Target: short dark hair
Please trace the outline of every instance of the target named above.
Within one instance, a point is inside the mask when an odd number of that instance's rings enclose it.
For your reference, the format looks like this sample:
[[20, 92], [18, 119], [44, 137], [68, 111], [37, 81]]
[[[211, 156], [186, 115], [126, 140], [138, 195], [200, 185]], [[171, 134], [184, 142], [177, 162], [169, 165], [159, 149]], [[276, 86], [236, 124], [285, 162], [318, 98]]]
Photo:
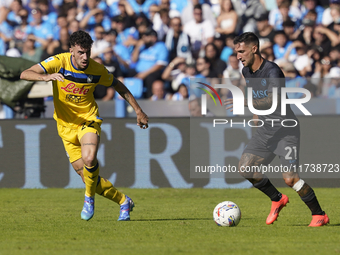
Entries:
[[81, 30], [74, 32], [70, 37], [70, 43], [71, 47], [76, 46], [74, 45], [78, 45], [81, 47], [85, 49], [91, 49], [93, 42], [92, 38], [91, 37], [87, 32]]
[[202, 11], [202, 5], [200, 4], [196, 4], [193, 9], [198, 9]]
[[259, 50], [259, 40], [257, 36], [252, 32], [246, 32], [234, 38], [234, 42], [233, 40], [234, 45], [238, 44], [243, 42], [245, 45], [253, 44], [256, 45]]

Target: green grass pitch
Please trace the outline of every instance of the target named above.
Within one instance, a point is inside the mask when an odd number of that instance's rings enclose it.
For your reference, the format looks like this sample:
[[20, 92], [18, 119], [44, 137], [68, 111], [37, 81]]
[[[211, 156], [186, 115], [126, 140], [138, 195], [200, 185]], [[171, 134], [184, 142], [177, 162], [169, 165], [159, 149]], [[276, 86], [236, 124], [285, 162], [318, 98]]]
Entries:
[[[132, 197], [136, 205], [129, 222], [117, 222], [119, 206], [97, 195], [96, 200], [96, 208], [94, 218], [87, 222], [80, 219], [80, 212], [82, 208], [84, 190], [76, 189], [50, 189], [42, 190], [0, 189], [0, 254], [8, 255], [15, 254], [82, 254], [208, 254], [340, 254], [340, 212], [339, 189], [316, 188], [315, 191], [322, 207], [330, 217], [330, 225], [318, 228], [307, 227], [311, 219], [310, 212], [295, 192], [288, 188], [278, 189], [289, 196], [291, 202], [281, 211], [279, 219], [273, 225], [267, 226], [265, 221], [270, 209], [270, 200], [257, 190], [253, 189], [244, 190], [202, 189], [156, 189], [148, 190], [123, 188], [122, 191]], [[235, 228], [217, 227], [212, 218], [212, 213], [215, 206], [226, 199], [238, 204], [241, 209], [242, 217], [240, 224]]]

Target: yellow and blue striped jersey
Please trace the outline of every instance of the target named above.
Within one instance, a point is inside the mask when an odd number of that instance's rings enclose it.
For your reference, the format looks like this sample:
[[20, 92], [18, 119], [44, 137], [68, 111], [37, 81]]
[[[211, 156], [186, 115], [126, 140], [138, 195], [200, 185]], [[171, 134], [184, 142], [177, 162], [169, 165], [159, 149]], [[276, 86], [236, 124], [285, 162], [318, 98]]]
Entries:
[[47, 74], [60, 73], [64, 75], [64, 82], [57, 81], [53, 81], [53, 97], [55, 110], [54, 111], [54, 118], [59, 124], [76, 129], [82, 122], [92, 120], [101, 122], [99, 117], [98, 108], [93, 95], [94, 90], [97, 84], [100, 84], [106, 86], [112, 86], [115, 79], [112, 74], [108, 73], [107, 69], [102, 65], [90, 59], [88, 67], [84, 70], [79, 70], [73, 65], [71, 53], [62, 53], [48, 58], [40, 63], [39, 64]]

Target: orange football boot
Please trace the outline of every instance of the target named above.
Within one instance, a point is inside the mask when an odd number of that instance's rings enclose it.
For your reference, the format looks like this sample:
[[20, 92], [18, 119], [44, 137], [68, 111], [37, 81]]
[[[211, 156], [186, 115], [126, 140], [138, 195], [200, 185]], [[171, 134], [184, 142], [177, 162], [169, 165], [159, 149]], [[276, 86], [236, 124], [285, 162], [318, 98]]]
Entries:
[[279, 213], [283, 207], [285, 207], [288, 202], [289, 204], [289, 199], [286, 195], [282, 194], [282, 196], [280, 200], [276, 202], [277, 201], [272, 201], [272, 205], [271, 210], [267, 218], [266, 223], [266, 224], [270, 225], [271, 224], [275, 221], [276, 221], [279, 215]]
[[312, 220], [310, 224], [309, 223], [309, 227], [317, 227], [325, 225], [329, 223], [329, 218], [326, 213], [325, 215], [312, 215]]

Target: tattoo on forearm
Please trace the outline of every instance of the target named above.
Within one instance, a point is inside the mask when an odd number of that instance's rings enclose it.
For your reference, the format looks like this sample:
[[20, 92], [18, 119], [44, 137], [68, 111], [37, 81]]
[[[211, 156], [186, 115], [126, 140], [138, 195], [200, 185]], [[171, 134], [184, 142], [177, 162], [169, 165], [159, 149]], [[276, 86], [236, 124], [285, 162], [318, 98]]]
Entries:
[[80, 169], [75, 169], [76, 172], [78, 173], [78, 172], [83, 170], [83, 168], [78, 168]]
[[128, 103], [130, 99], [130, 97], [129, 92], [128, 94], [126, 90], [116, 88], [116, 90]]
[[[266, 97], [259, 99], [253, 99], [253, 105], [255, 109], [260, 110], [267, 110], [271, 108], [273, 103], [272, 94], [273, 93], [268, 93], [268, 97]], [[279, 106], [280, 102], [280, 97], [278, 97], [278, 103], [277, 103]]]
[[306, 196], [311, 190], [311, 187], [306, 183], [304, 183], [303, 187], [296, 193], [298, 193], [300, 197]]
[[92, 143], [84, 143], [83, 146], [88, 145], [95, 145], [96, 146], [98, 144]]

